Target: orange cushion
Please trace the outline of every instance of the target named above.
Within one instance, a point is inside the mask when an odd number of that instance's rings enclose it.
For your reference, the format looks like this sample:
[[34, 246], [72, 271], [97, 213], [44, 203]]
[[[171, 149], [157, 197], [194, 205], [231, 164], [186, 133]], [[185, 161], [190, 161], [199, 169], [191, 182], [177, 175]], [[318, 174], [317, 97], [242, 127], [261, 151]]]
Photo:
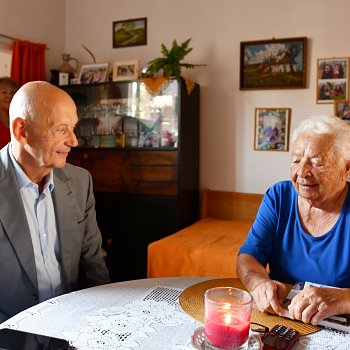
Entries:
[[236, 264], [238, 251], [245, 239], [252, 224], [252, 223], [205, 218], [207, 219], [202, 219], [190, 226], [160, 240], [151, 243], [148, 247], [148, 278], [163, 277], [188, 276], [229, 277], [237, 277], [236, 272]]

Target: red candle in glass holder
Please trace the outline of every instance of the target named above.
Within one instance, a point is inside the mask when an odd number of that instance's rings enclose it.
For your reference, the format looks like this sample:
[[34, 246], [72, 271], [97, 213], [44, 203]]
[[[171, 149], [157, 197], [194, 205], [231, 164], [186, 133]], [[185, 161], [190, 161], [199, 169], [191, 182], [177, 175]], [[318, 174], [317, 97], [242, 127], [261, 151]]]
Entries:
[[205, 332], [207, 341], [209, 344], [221, 349], [237, 349], [245, 345], [248, 340], [249, 336], [250, 323], [252, 306], [252, 298], [249, 293], [233, 288], [223, 287], [219, 287], [208, 290], [205, 295]]
[[237, 319], [229, 315], [224, 315], [217, 313], [212, 313], [214, 314], [209, 314], [205, 321], [205, 331], [207, 338], [211, 344], [215, 346], [223, 349], [240, 346], [248, 340], [249, 334], [250, 325], [250, 321], [244, 322], [237, 321]]

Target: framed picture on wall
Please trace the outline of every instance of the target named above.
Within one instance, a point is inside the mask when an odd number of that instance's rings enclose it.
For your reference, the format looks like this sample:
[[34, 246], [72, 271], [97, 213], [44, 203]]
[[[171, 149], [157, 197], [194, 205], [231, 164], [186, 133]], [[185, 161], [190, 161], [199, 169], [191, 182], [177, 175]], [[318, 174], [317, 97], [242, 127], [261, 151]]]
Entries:
[[350, 101], [348, 100], [344, 100], [346, 101], [335, 101], [334, 104], [334, 115], [350, 123]]
[[134, 80], [138, 78], [139, 74], [139, 67], [140, 65], [139, 60], [131, 60], [129, 61], [125, 61], [115, 62], [113, 68], [113, 81]]
[[78, 77], [78, 83], [83, 84], [106, 82], [107, 80], [109, 69], [109, 62], [105, 63], [83, 64], [80, 69], [80, 71]]
[[291, 108], [255, 108], [255, 134], [254, 149], [260, 151], [288, 151], [289, 147], [289, 133]]
[[113, 48], [120, 48], [132, 46], [147, 45], [147, 18], [136, 18], [138, 19], [133, 19], [114, 21], [113, 24]]
[[307, 40], [306, 36], [297, 38], [275, 39], [270, 40], [250, 41], [240, 43], [240, 90], [257, 89], [285, 89], [306, 88], [306, 68]]
[[332, 103], [335, 101], [339, 101], [348, 99], [349, 58], [322, 58], [317, 60], [317, 103]]

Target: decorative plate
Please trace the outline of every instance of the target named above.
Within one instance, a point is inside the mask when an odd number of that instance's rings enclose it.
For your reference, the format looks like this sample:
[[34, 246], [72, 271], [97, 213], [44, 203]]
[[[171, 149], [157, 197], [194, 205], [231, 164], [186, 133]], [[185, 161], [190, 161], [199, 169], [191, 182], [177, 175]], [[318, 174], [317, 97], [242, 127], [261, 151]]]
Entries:
[[[194, 332], [191, 338], [191, 344], [195, 349], [204, 350], [216, 350], [217, 348], [210, 345], [206, 344], [205, 339], [205, 334], [204, 327], [198, 327]], [[263, 345], [261, 341], [260, 336], [250, 332], [250, 335], [248, 343], [248, 350], [259, 350], [263, 348]]]

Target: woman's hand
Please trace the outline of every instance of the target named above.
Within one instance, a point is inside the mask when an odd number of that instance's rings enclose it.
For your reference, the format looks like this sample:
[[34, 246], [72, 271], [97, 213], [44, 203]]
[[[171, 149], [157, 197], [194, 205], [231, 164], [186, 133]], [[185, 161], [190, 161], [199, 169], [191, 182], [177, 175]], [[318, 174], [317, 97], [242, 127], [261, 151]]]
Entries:
[[350, 293], [349, 289], [327, 288], [323, 288], [309, 286], [295, 296], [292, 300], [288, 308], [289, 309], [290, 317], [294, 319], [300, 320], [306, 323], [311, 323], [312, 325], [316, 325], [321, 321], [326, 318], [333, 315], [349, 313], [350, 302], [349, 301]]
[[262, 312], [276, 313], [282, 315], [283, 311], [282, 304], [286, 297], [286, 287], [283, 283], [270, 279], [266, 270], [254, 257], [247, 254], [239, 254], [237, 262], [237, 274], [240, 279], [247, 289], [252, 295], [254, 299], [254, 307]]
[[286, 297], [286, 286], [282, 283], [274, 280], [266, 279], [259, 283], [254, 289], [250, 291], [254, 299], [255, 308], [262, 312], [275, 313], [282, 316], [284, 310], [281, 305], [284, 301]]

